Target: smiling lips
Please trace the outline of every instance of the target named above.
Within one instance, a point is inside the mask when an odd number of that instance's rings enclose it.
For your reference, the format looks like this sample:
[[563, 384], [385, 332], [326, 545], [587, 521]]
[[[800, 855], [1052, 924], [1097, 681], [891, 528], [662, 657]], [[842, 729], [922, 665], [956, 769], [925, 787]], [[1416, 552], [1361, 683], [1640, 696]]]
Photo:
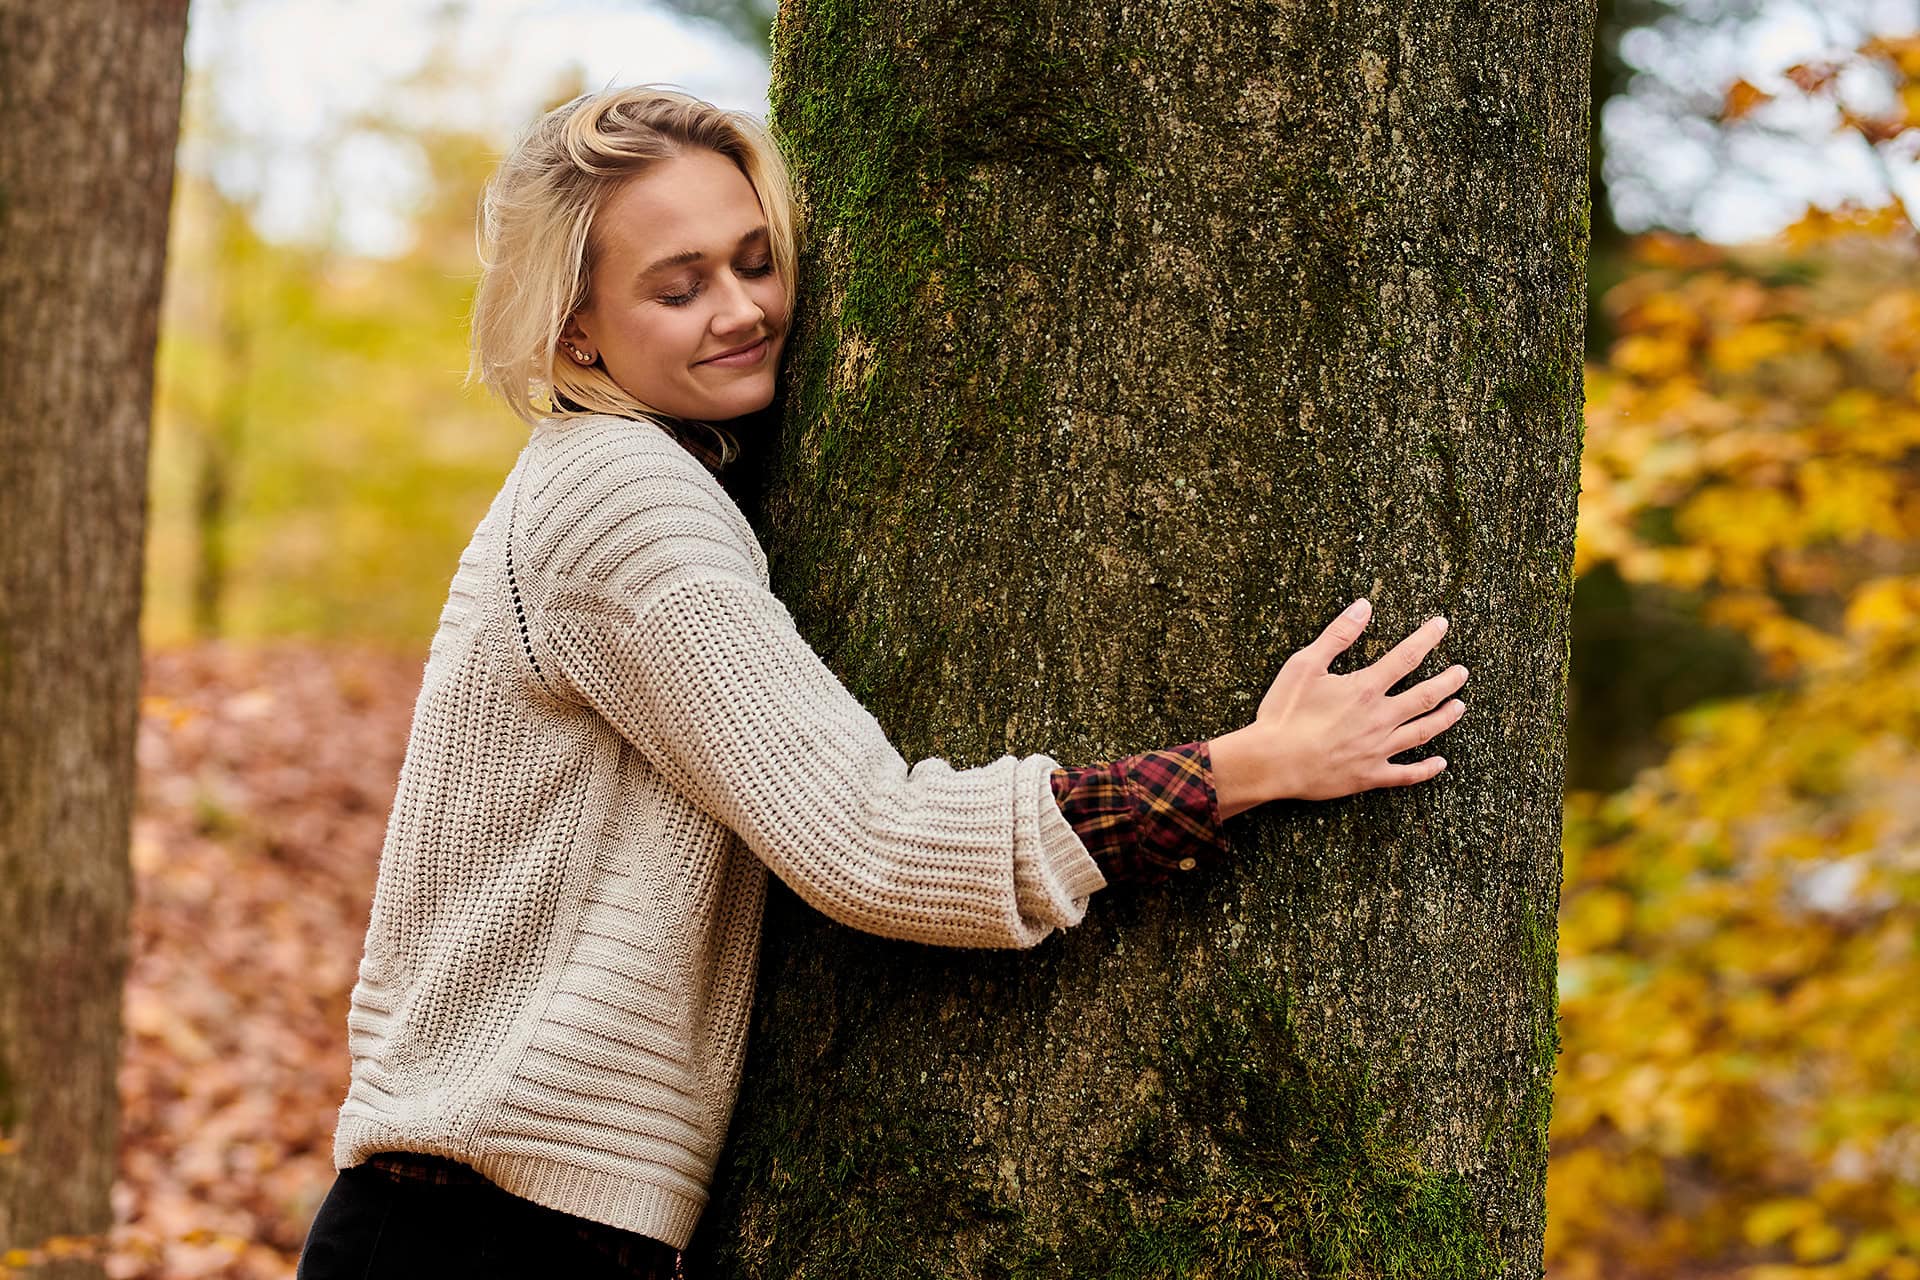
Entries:
[[764, 337], [752, 343], [715, 357], [710, 358], [698, 363], [720, 365], [730, 367], [742, 367], [756, 364], [762, 359], [770, 345], [770, 340]]

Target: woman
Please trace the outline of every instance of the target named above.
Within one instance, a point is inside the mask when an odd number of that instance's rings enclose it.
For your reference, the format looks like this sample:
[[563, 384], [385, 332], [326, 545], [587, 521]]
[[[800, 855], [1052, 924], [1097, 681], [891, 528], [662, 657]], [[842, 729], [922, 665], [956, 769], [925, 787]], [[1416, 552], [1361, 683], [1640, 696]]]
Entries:
[[483, 272], [472, 317], [475, 373], [533, 427], [529, 440], [463, 555], [431, 645], [386, 837], [349, 1023], [352, 1076], [335, 1135], [336, 1179], [301, 1254], [300, 1276], [669, 1276], [700, 1214], [737, 1090], [768, 870], [837, 921], [888, 937], [959, 947], [1029, 947], [1082, 920], [1091, 894], [1119, 879], [1155, 883], [1223, 857], [1222, 820], [1274, 797], [1327, 798], [1432, 778], [1445, 762], [1388, 763], [1458, 720], [1461, 667], [1389, 696], [1440, 640], [1444, 619], [1422, 626], [1374, 666], [1347, 676], [1326, 670], [1366, 625], [1362, 600], [1283, 666], [1251, 725], [1219, 737], [1071, 770], [1040, 753], [958, 771], [938, 758], [908, 766], [871, 717], [811, 651], [768, 586], [763, 550], [716, 476], [742, 447], [730, 427], [767, 408], [793, 305], [796, 228], [784, 169], [766, 133], [751, 119], [673, 92], [637, 87], [579, 98], [538, 120], [503, 163], [483, 202]]

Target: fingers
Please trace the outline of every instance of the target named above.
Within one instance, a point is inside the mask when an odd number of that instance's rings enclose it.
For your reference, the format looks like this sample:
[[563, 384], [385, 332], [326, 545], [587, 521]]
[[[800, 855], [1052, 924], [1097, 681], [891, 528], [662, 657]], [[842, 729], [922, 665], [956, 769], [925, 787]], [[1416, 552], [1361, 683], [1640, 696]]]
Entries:
[[1425, 658], [1438, 644], [1446, 633], [1446, 619], [1437, 616], [1418, 627], [1384, 656], [1371, 666], [1364, 673], [1382, 693], [1417, 669]]
[[1430, 780], [1445, 769], [1444, 757], [1434, 756], [1406, 765], [1388, 765], [1381, 781], [1375, 785], [1380, 788], [1407, 786]]
[[1464, 704], [1456, 699], [1448, 702], [1439, 709], [1402, 725], [1390, 734], [1386, 742], [1386, 755], [1391, 757], [1427, 742], [1458, 721], [1464, 713]]
[[1462, 687], [1468, 678], [1468, 668], [1461, 664], [1456, 664], [1396, 695], [1387, 696], [1384, 700], [1393, 724], [1400, 724], [1431, 710], [1450, 694]]
[[1326, 670], [1333, 659], [1350, 647], [1363, 631], [1371, 614], [1371, 604], [1363, 597], [1354, 602], [1330, 623], [1312, 643], [1300, 652], [1309, 655], [1316, 669]]

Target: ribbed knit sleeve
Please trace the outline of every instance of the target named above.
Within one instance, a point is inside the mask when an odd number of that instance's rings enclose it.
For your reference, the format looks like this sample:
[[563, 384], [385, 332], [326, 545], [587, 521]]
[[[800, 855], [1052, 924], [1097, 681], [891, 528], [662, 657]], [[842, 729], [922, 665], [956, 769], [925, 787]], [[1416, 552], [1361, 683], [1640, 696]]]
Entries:
[[800, 897], [840, 923], [882, 936], [946, 946], [1024, 948], [1082, 920], [1090, 894], [1107, 882], [1052, 796], [1050, 756], [1006, 757], [963, 771], [935, 757], [909, 767], [879, 725], [805, 642], [779, 598], [756, 584], [724, 575], [681, 576], [629, 619], [604, 609], [561, 603], [543, 613], [543, 638], [569, 688], [611, 722], [678, 790], [731, 829]]
[[531, 470], [518, 553], [532, 650], [556, 695], [583, 702], [608, 720], [675, 790], [735, 832], [761, 861], [810, 904], [845, 925], [888, 937], [956, 947], [1025, 948], [1080, 920], [1104, 876], [1054, 798], [1050, 774], [1059, 762], [1044, 754], [1011, 755], [965, 770], [933, 757], [909, 766], [880, 726], [811, 648], [766, 582], [764, 557], [744, 517], [712, 476], [653, 425], [592, 418], [554, 438], [553, 454]]

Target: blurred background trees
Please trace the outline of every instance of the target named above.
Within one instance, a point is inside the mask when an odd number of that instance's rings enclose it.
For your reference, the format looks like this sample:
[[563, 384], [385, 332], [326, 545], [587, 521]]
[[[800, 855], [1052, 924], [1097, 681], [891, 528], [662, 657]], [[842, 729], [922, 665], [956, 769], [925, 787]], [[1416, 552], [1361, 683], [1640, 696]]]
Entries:
[[[1920, 958], [1920, 454], [1920, 279], [1914, 229], [1897, 186], [1877, 206], [1808, 211], [1775, 242], [1729, 249], [1662, 234], [1634, 242], [1622, 280], [1603, 299], [1618, 338], [1590, 373], [1578, 573], [1694, 602], [1702, 622], [1738, 639], [1737, 655], [1761, 687], [1736, 697], [1700, 697], [1641, 748], [1650, 762], [1622, 787], [1569, 792], [1562, 925], [1563, 1058], [1553, 1128], [1548, 1252], [1564, 1276], [1920, 1276], [1920, 1014], [1912, 995]], [[1773, 95], [1743, 80], [1726, 87], [1720, 126], [1735, 134], [1771, 107], [1828, 101], [1841, 128], [1891, 172], [1911, 163], [1912, 123], [1920, 123], [1920, 38], [1868, 39], [1844, 58], [1794, 64]], [[1844, 77], [1862, 70], [1884, 79], [1892, 107], [1865, 111], [1837, 100]], [[1593, 684], [1586, 716], [1604, 714], [1606, 691]]]
[[[1920, 814], [1920, 672], [1914, 671], [1920, 544], [1920, 246], [1911, 219], [1920, 128], [1920, 5], [1882, 0], [1607, 0], [1595, 44], [1597, 167], [1561, 932], [1562, 1051], [1552, 1130], [1547, 1255], [1554, 1276], [1920, 1277]], [[282, 902], [333, 913], [307, 922], [306, 947], [358, 948], [358, 879], [370, 873], [389, 779], [360, 777], [373, 751], [302, 754], [270, 729], [340, 745], [404, 733], [406, 705], [458, 551], [523, 437], [518, 423], [460, 388], [477, 187], [513, 125], [585, 84], [663, 79], [762, 111], [764, 38], [765, 9], [708, 9], [672, 22], [634, 2], [535, 7], [447, 5], [416, 21], [395, 4], [349, 62], [321, 65], [328, 46], [303, 25], [313, 101], [335, 102], [289, 144], [284, 120], [230, 89], [273, 74], [270, 16], [303, 8], [286, 0], [200, 0], [160, 358], [145, 629], [150, 649], [136, 947], [219, 935], [220, 945], [147, 952], [130, 985], [129, 1130], [120, 1216], [150, 1247], [126, 1274], [291, 1274], [291, 1252], [328, 1179], [329, 1070], [345, 1083], [344, 984], [288, 955], [269, 997], [258, 974]], [[302, 1065], [308, 1122], [260, 1121], [248, 1089], [297, 1055]], [[210, 918], [209, 881], [262, 906]], [[240, 1037], [260, 1023], [297, 1028], [304, 1050]], [[350, 29], [362, 7], [342, 0], [323, 22]]]

